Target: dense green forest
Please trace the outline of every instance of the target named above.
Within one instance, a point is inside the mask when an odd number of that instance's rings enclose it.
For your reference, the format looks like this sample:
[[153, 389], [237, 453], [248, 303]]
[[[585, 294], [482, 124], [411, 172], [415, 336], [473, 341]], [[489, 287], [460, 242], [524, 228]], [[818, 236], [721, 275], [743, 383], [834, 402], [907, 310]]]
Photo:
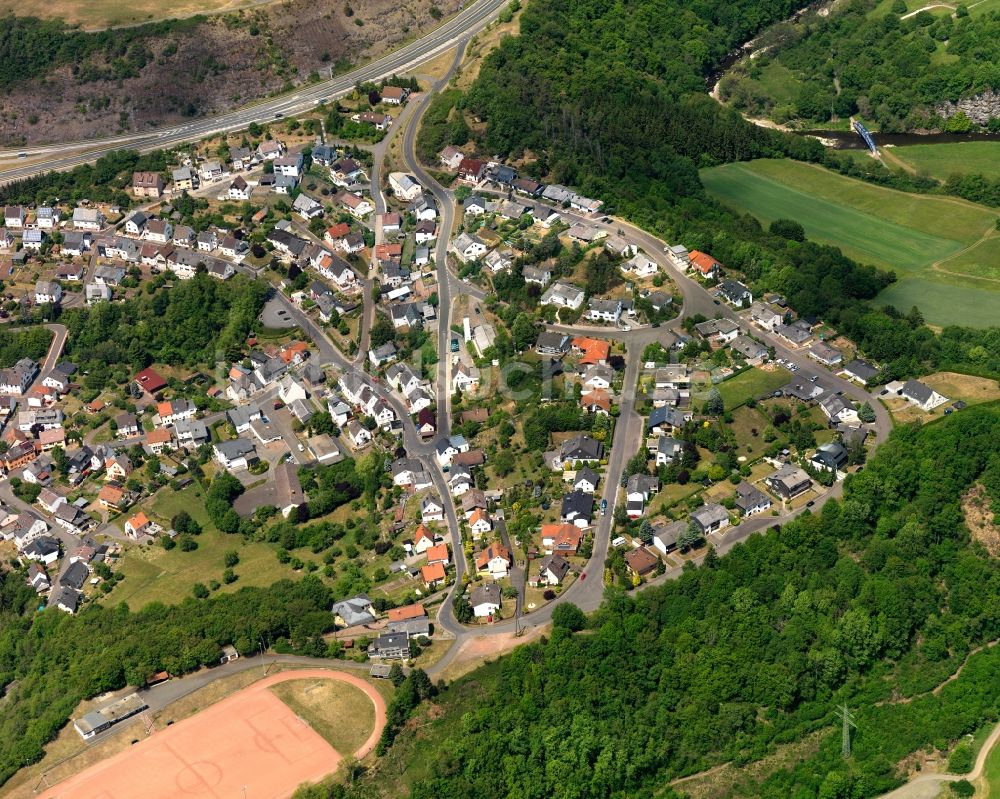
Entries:
[[113, 609], [91, 604], [77, 617], [52, 608], [36, 614], [37, 596], [25, 584], [22, 572], [0, 572], [0, 684], [9, 687], [0, 708], [0, 785], [19, 768], [42, 757], [42, 748], [67, 721], [81, 700], [128, 684], [141, 686], [147, 677], [161, 669], [180, 675], [217, 662], [222, 645], [233, 644], [242, 652], [252, 652], [264, 637], [290, 650], [323, 654], [327, 647], [320, 635], [332, 625], [330, 592], [318, 578], [308, 576], [295, 582], [283, 581], [267, 588], [248, 588], [203, 600], [187, 599], [175, 606], [153, 603], [134, 614], [123, 604]]
[[18, 330], [0, 329], [0, 368], [6, 368], [14, 365], [19, 359], [27, 357], [40, 362], [47, 352], [52, 340], [52, 334], [47, 328], [37, 327]]
[[120, 303], [100, 303], [92, 307], [66, 310], [60, 319], [70, 330], [66, 355], [84, 368], [84, 386], [96, 388], [127, 381], [134, 372], [155, 362], [191, 366], [238, 358], [249, 334], [254, 329], [268, 290], [266, 284], [239, 275], [223, 283], [201, 272], [191, 280], [177, 282], [173, 287], [159, 290], [151, 295], [145, 293]]
[[[1000, 57], [1000, 13], [992, 12], [974, 17], [961, 10], [954, 19], [950, 13], [923, 12], [902, 20], [907, 4], [899, 0], [887, 14], [872, 13], [876, 0], [853, 0], [827, 17], [814, 17], [808, 24], [783, 26], [773, 35], [773, 50], [724, 79], [720, 88], [723, 98], [751, 114], [771, 116], [779, 121], [798, 119], [809, 125], [821, 125], [836, 117], [843, 119], [856, 113], [885, 133], [932, 127], [963, 133], [974, 127], [964, 113], [943, 122], [934, 109], [942, 103], [1000, 88], [1000, 73], [995, 65]], [[782, 72], [781, 78], [766, 77], [773, 64]], [[1000, 130], [1000, 118], [990, 121], [990, 130]], [[784, 96], [774, 97], [775, 88]]]
[[[973, 484], [982, 481], [1000, 509], [1000, 407], [974, 408], [930, 426], [899, 428], [863, 471], [848, 479], [844, 500], [827, 503], [819, 516], [806, 515], [683, 574], [678, 580], [630, 596], [611, 588], [601, 608], [589, 621], [568, 605], [559, 610], [550, 639], [521, 648], [443, 692], [443, 720], [401, 735], [386, 766], [395, 772], [416, 766], [407, 757], [424, 758], [412, 791], [416, 799], [479, 796], [558, 797], [669, 797], [668, 780], [727, 761], [745, 764], [817, 730], [821, 737], [818, 752], [768, 776], [753, 792], [763, 799], [864, 799], [898, 784], [897, 764], [920, 746], [949, 748], [957, 739], [1000, 716], [1000, 647], [970, 657], [960, 675], [935, 695], [930, 691], [957, 670], [973, 647], [1000, 637], [1000, 563], [972, 544], [962, 521], [960, 499]], [[850, 705], [858, 721], [851, 759], [842, 760], [834, 709], [842, 701]], [[331, 796], [370, 797], [394, 795], [378, 770], [355, 790], [333, 789]]]
[[76, 81], [104, 79], [117, 80], [138, 76], [139, 72], [154, 57], [149, 47], [169, 33], [189, 30], [204, 22], [204, 17], [162, 21], [138, 26], [95, 32], [85, 32], [69, 26], [58, 20], [47, 20], [10, 14], [0, 21], [0, 90], [5, 90], [23, 81], [43, 76], [55, 67], [70, 65]]

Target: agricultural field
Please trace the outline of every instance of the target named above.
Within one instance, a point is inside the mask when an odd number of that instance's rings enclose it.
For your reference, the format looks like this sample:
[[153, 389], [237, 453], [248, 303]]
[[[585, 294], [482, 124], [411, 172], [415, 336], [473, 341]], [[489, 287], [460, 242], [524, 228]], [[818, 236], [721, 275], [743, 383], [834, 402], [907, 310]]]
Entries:
[[988, 208], [957, 199], [911, 194], [871, 185], [802, 163], [782, 160], [761, 160], [747, 163], [736, 163], [701, 171], [702, 180], [709, 192], [737, 210], [749, 212], [765, 224], [779, 218], [795, 219], [803, 225], [810, 239], [838, 246], [851, 258], [895, 271], [899, 279], [876, 299], [887, 303], [906, 309], [916, 304], [932, 325], [960, 324], [986, 326], [1000, 322], [1000, 282], [991, 278], [990, 252], [973, 246], [984, 239], [980, 247], [992, 248], [990, 235], [998, 215]]
[[924, 144], [912, 145], [891, 148], [892, 155], [916, 170], [918, 174], [924, 174], [939, 180], [946, 180], [951, 174], [981, 174], [992, 179], [1000, 179], [1000, 141], [967, 141], [969, 142]]

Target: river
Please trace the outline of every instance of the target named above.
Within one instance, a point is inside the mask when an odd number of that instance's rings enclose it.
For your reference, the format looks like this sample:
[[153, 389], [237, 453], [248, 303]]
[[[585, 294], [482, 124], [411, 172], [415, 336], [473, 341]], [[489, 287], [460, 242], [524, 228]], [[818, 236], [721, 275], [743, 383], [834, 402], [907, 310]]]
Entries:
[[[880, 133], [873, 130], [872, 134], [878, 146], [903, 146], [919, 144], [958, 143], [973, 141], [1000, 141], [1000, 135], [980, 132], [967, 134], [949, 133]], [[753, 124], [816, 138], [832, 149], [866, 149], [862, 138], [852, 131], [815, 129], [811, 130], [799, 130], [775, 123], [769, 120], [750, 117], [744, 114], [744, 118]], [[775, 26], [771, 27], [725, 56], [714, 71], [705, 80], [711, 96], [722, 105], [718, 92], [720, 81], [735, 64], [746, 58], [750, 58], [768, 48], [756, 48], [757, 43]], [[837, 0], [817, 0], [777, 25], [793, 22], [808, 13], [815, 13], [825, 17]]]

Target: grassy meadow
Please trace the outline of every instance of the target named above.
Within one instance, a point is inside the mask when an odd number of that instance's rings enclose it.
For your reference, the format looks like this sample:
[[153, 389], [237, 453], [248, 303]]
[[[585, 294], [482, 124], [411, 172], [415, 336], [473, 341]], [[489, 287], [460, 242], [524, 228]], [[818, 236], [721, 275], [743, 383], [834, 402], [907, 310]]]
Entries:
[[900, 279], [877, 299], [907, 309], [913, 305], [920, 307], [928, 322], [935, 325], [962, 324], [981, 326], [1000, 324], [1000, 279], [995, 279], [997, 246], [992, 236], [998, 214], [989, 208], [953, 198], [911, 194], [868, 184], [808, 164], [784, 160], [761, 160], [701, 170], [701, 178], [708, 192], [734, 209], [751, 213], [765, 225], [778, 218], [794, 219], [802, 224], [811, 240], [838, 246], [853, 259], [894, 271]]

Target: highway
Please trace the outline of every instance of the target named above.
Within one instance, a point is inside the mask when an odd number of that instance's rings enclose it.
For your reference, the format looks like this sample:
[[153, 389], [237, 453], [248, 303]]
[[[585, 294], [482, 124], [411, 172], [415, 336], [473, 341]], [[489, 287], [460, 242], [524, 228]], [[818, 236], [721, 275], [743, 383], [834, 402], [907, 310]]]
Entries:
[[[358, 82], [376, 81], [408, 71], [465, 41], [482, 29], [507, 5], [509, 0], [478, 0], [428, 34], [377, 60], [335, 78], [299, 88], [291, 93], [280, 95], [228, 113], [144, 132], [96, 140], [61, 143], [39, 147], [0, 151], [0, 163], [7, 162], [6, 168], [0, 170], [0, 184], [21, 179], [52, 170], [62, 170], [93, 161], [113, 150], [127, 148], [142, 152], [170, 147], [225, 132], [243, 129], [252, 123], [266, 123], [279, 116], [291, 116], [313, 108], [317, 103], [332, 100], [350, 93]], [[42, 158], [30, 164], [18, 165], [19, 153], [25, 153], [28, 159]]]

